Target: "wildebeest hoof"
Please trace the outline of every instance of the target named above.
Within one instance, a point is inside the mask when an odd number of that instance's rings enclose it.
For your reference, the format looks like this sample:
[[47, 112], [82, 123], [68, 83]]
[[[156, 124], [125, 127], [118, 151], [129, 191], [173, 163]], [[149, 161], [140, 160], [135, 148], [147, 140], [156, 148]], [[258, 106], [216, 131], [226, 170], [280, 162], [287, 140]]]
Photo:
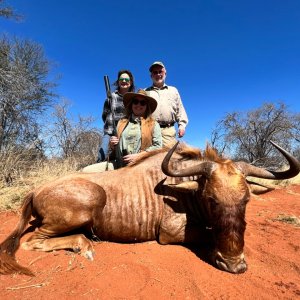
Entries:
[[73, 249], [74, 253], [79, 253], [81, 251], [80, 247], [74, 247]]
[[21, 244], [21, 248], [25, 250], [30, 250], [43, 251], [47, 251], [45, 250], [44, 249], [43, 240], [32, 240], [34, 241], [25, 242]]

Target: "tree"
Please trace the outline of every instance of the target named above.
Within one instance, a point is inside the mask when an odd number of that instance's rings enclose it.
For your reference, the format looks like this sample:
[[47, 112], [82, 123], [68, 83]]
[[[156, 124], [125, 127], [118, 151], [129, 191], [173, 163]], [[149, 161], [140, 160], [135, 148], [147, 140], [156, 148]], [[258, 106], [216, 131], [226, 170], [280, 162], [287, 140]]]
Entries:
[[234, 154], [235, 159], [243, 159], [261, 166], [278, 166], [281, 162], [281, 158], [268, 141], [272, 140], [290, 151], [293, 134], [293, 128], [292, 115], [288, 112], [285, 103], [280, 103], [276, 104], [272, 103], [265, 103], [260, 108], [243, 113], [235, 112], [227, 114], [217, 125], [212, 134], [212, 145], [222, 153], [226, 150]]
[[300, 113], [296, 114], [295, 114], [293, 118], [293, 125], [294, 123], [293, 130], [293, 134], [294, 138], [297, 143], [300, 143]]
[[40, 127], [38, 123], [38, 118], [53, 102], [55, 96], [52, 90], [55, 86], [54, 82], [48, 81], [49, 69], [49, 62], [45, 57], [41, 46], [28, 40], [21, 40], [17, 38], [11, 39], [4, 36], [0, 40], [0, 151], [6, 151], [12, 147], [25, 147], [26, 145], [34, 143], [39, 139]]
[[9, 6], [6, 5], [4, 0], [0, 0], [0, 17], [8, 18], [12, 19], [11, 18], [18, 20], [20, 20], [22, 17], [20, 15], [16, 14], [13, 8]]
[[96, 160], [98, 147], [101, 140], [101, 134], [98, 129], [94, 128], [92, 125], [95, 120], [92, 116], [86, 117], [78, 116], [77, 122], [74, 117], [69, 114], [70, 102], [64, 99], [62, 102], [56, 105], [52, 114], [52, 118], [53, 122], [47, 130], [47, 136], [49, 136], [49, 145], [51, 145], [53, 150], [52, 153], [55, 156], [59, 156], [63, 158], [68, 158], [75, 157], [80, 158], [87, 163], [94, 163]]
[[296, 114], [295, 114], [293, 118], [293, 125], [294, 123], [293, 130], [293, 135], [295, 142], [295, 148], [293, 153], [300, 161], [300, 113]]

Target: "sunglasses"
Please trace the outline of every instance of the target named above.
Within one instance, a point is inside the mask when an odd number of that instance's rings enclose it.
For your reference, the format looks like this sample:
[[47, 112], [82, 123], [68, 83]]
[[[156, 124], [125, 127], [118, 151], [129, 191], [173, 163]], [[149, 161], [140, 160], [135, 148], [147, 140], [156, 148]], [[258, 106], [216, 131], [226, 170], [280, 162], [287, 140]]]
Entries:
[[128, 78], [119, 78], [120, 83], [121, 82], [125, 81], [126, 82], [130, 82], [130, 79]]
[[143, 100], [133, 99], [132, 102], [132, 104], [136, 105], [140, 104], [138, 105], [145, 106], [147, 104], [145, 100]]
[[154, 75], [161, 74], [163, 73], [163, 70], [159, 70], [161, 71], [152, 71], [153, 76]]

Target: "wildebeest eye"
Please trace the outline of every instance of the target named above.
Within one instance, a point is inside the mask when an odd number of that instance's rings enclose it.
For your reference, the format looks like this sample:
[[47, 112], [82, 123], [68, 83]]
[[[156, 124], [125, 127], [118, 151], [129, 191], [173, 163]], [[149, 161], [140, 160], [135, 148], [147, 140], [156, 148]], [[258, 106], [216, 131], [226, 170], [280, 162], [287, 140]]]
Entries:
[[207, 198], [209, 199], [209, 203], [213, 203], [217, 204], [214, 198], [212, 197]]
[[210, 210], [214, 210], [218, 205], [218, 204], [215, 200], [214, 198], [210, 197], [208, 199], [208, 204], [210, 208]]

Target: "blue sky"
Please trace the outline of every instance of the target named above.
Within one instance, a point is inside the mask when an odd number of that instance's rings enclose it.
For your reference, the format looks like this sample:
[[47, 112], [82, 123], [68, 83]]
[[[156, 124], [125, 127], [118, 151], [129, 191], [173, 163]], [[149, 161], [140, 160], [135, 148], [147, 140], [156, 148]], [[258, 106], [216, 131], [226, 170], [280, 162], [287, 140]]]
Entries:
[[180, 93], [190, 121], [183, 140], [193, 145], [204, 147], [217, 121], [231, 111], [246, 111], [260, 107], [265, 102], [273, 102], [284, 101], [292, 112], [300, 112], [300, 0], [209, 0], [173, 1], [93, 0], [5, 0], [21, 14], [25, 16], [25, 20], [20, 23], [0, 18], [0, 32], [32, 40], [42, 45], [47, 58], [56, 64], [54, 73], [62, 76], [58, 83], [57, 93], [73, 102], [72, 113], [98, 117], [97, 127], [102, 128], [101, 114], [105, 95], [103, 76], [108, 74], [112, 84], [119, 69], [130, 69], [135, 77], [137, 87], [145, 88], [151, 84], [148, 68], [153, 61], [163, 61], [167, 69], [167, 84], [176, 86]]

